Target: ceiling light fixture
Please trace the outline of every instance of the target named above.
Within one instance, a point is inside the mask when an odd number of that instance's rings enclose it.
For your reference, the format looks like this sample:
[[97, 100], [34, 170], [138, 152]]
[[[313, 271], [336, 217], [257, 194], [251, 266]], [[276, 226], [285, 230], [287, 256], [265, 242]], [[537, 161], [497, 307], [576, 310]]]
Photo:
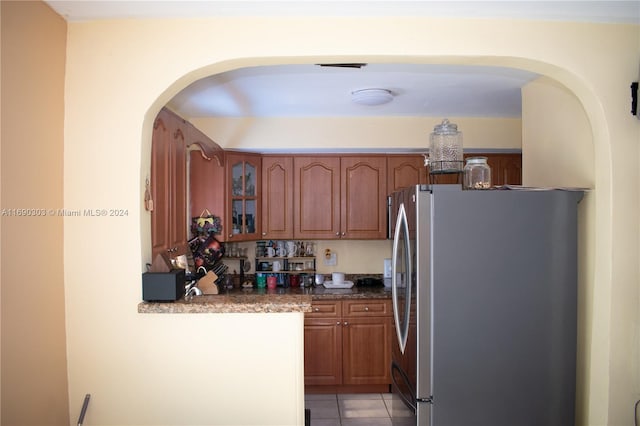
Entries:
[[393, 100], [394, 95], [390, 90], [384, 89], [374, 88], [367, 89], [357, 90], [352, 92], [352, 101], [357, 104], [364, 105], [372, 106], [385, 104]]

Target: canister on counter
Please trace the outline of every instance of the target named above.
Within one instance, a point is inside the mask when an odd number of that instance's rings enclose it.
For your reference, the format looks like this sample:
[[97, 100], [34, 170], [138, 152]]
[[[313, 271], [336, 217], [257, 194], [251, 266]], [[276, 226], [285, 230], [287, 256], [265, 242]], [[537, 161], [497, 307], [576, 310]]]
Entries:
[[290, 286], [293, 287], [300, 287], [300, 275], [296, 274], [292, 274], [291, 276], [290, 274]]
[[272, 275], [267, 276], [266, 282], [267, 280], [267, 288], [271, 289], [275, 289], [277, 286], [277, 278], [276, 276], [272, 274]]

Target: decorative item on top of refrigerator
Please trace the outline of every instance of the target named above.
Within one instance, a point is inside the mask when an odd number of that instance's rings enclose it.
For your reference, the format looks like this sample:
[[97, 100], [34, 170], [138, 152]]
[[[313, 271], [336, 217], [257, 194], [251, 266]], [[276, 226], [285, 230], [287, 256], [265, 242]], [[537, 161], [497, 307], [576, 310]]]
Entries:
[[442, 123], [435, 126], [433, 131], [430, 136], [429, 157], [429, 168], [430, 174], [449, 173], [458, 173], [462, 171], [463, 167], [463, 153], [462, 132], [459, 131], [456, 124], [450, 122], [445, 118]]
[[487, 157], [470, 157], [466, 159], [466, 164], [464, 168], [464, 189], [487, 189], [491, 188], [491, 169], [487, 162]]

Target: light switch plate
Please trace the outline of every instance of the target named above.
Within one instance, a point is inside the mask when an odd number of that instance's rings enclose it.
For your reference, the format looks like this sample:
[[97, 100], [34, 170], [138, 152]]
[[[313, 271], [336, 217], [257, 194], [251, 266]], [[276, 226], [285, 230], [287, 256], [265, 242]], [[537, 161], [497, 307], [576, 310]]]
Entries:
[[336, 266], [337, 262], [337, 254], [335, 253], [331, 253], [328, 258], [325, 256], [323, 260], [325, 266]]

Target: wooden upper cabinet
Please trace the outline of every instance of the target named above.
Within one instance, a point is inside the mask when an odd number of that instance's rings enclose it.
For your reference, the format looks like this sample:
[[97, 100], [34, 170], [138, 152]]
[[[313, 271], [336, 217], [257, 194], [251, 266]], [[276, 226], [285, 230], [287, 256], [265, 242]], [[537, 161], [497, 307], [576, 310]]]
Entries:
[[187, 167], [185, 137], [184, 133], [178, 128], [171, 140], [170, 157], [170, 167], [172, 170], [171, 189], [170, 200], [171, 198], [170, 242], [170, 246], [178, 248], [181, 252], [181, 247], [186, 250], [186, 246], [188, 237], [187, 222]]
[[293, 196], [294, 188], [293, 177], [294, 173], [293, 166], [293, 157], [289, 156], [280, 157], [268, 156], [262, 157], [262, 191], [261, 198], [262, 210], [261, 237], [267, 239], [292, 239], [294, 235], [293, 226]]
[[338, 238], [340, 234], [340, 156], [295, 156], [294, 161], [294, 238], [323, 239]]
[[427, 169], [424, 165], [424, 155], [393, 155], [387, 157], [387, 195], [400, 189], [420, 184], [424, 184], [428, 183], [427, 178]]
[[384, 239], [386, 235], [386, 195], [387, 191], [386, 156], [295, 156], [294, 161], [294, 238], [325, 239], [343, 238], [348, 239]]
[[213, 161], [220, 167], [224, 167], [224, 151], [220, 146], [189, 122], [185, 122], [186, 127], [186, 147], [192, 150], [196, 150], [201, 153], [202, 158], [208, 161]]
[[171, 132], [167, 118], [161, 111], [154, 123], [152, 140], [150, 190], [153, 203], [153, 209], [151, 212], [151, 223], [152, 253], [154, 258], [161, 253], [166, 253], [169, 247], [169, 216], [170, 212], [169, 199], [170, 175], [170, 166], [169, 168], [170, 156], [169, 151], [171, 144]]
[[261, 155], [249, 153], [228, 152], [225, 157], [226, 165], [226, 186], [227, 196], [226, 221], [224, 226], [226, 241], [241, 241], [256, 240], [260, 238], [260, 223], [261, 219], [260, 212], [261, 207], [260, 202]]
[[187, 211], [186, 200], [187, 196], [186, 177], [186, 152], [185, 137], [183, 129], [183, 120], [168, 110], [162, 109], [158, 115], [154, 123], [152, 138], [151, 165], [150, 185], [153, 202], [153, 210], [151, 216], [152, 257], [158, 254], [167, 254], [171, 257], [187, 252]]
[[[202, 213], [207, 211], [216, 216], [220, 217], [222, 225], [226, 220], [225, 199], [225, 185], [224, 187], [226, 169], [214, 158], [209, 159], [198, 150], [190, 152], [189, 176], [190, 198], [190, 213], [191, 217], [199, 217]], [[226, 230], [223, 226], [222, 232], [219, 239], [222, 241]]]
[[341, 158], [341, 208], [340, 237], [351, 239], [384, 239], [386, 235], [387, 212], [386, 207], [387, 185], [387, 171], [386, 156], [350, 156]]
[[[522, 153], [464, 153], [464, 159], [475, 156], [487, 157], [487, 162], [491, 168], [491, 173], [492, 177], [491, 182], [492, 186], [506, 185], [504, 184], [522, 185]], [[434, 175], [430, 177], [431, 183], [442, 184], [451, 184], [462, 183], [462, 174], [455, 174], [450, 174]]]
[[487, 161], [492, 171], [492, 185], [504, 185], [508, 184], [515, 185], [522, 185], [522, 155], [518, 153], [505, 153], [503, 154], [490, 154], [485, 156], [489, 159]]

